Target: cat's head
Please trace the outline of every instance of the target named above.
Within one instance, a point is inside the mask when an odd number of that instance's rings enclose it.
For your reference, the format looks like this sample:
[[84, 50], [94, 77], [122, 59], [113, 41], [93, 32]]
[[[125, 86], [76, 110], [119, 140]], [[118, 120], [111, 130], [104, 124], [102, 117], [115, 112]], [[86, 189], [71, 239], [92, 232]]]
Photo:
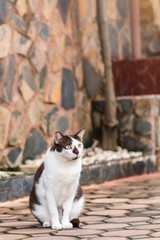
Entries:
[[53, 148], [52, 146], [51, 150], [54, 150], [61, 154], [61, 156], [68, 160], [76, 160], [80, 157], [82, 156], [83, 144], [82, 142], [84, 133], [85, 133], [85, 131], [84, 129], [79, 131], [76, 134], [72, 135], [64, 135], [58, 131], [55, 134], [55, 138]]

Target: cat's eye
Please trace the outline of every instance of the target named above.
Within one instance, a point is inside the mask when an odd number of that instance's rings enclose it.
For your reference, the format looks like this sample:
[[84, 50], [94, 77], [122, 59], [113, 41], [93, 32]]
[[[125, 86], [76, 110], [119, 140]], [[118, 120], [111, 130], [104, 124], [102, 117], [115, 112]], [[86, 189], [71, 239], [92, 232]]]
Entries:
[[82, 144], [78, 144], [78, 148], [81, 148], [82, 146]]
[[67, 150], [71, 149], [71, 146], [70, 145], [66, 145], [65, 147]]

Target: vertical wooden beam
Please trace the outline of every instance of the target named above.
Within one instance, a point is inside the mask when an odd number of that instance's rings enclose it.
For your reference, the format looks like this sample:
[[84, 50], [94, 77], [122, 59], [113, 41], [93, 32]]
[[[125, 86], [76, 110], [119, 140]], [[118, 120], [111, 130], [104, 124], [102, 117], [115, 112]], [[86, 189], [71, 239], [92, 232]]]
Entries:
[[138, 59], [142, 58], [141, 51], [141, 41], [140, 26], [140, 22], [139, 5], [139, 0], [130, 0], [130, 10], [131, 26], [131, 31], [132, 47], [132, 55], [133, 59]]

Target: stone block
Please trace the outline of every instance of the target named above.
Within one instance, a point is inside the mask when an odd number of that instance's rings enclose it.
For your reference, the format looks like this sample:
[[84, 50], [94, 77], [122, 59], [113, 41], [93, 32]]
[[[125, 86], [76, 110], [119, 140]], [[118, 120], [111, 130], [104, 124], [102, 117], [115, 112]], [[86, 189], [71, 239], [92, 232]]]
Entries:
[[46, 46], [44, 45], [39, 41], [37, 41], [35, 45], [36, 46], [33, 46], [29, 55], [29, 57], [32, 63], [39, 73], [46, 64]]
[[32, 101], [28, 110], [28, 116], [30, 121], [32, 125], [33, 126], [37, 124], [42, 116], [43, 113], [45, 109], [41, 99], [37, 97], [34, 97], [36, 98]]
[[134, 127], [135, 132], [139, 134], [146, 135], [151, 134], [151, 126], [150, 122], [149, 122], [145, 120], [138, 120], [137, 122], [136, 120], [135, 129]]
[[87, 185], [91, 184], [90, 180], [89, 179], [89, 172], [87, 168], [83, 168], [81, 173], [80, 182], [81, 185]]
[[9, 25], [5, 24], [4, 24], [0, 26], [0, 58], [6, 57], [8, 54], [10, 48], [11, 40], [11, 30]]
[[119, 12], [123, 18], [124, 18], [128, 17], [129, 9], [129, 4], [128, 0], [120, 0], [122, 1], [117, 0], [117, 7], [119, 11]]
[[18, 70], [19, 72], [19, 89], [23, 97], [26, 102], [30, 100], [34, 95], [37, 89], [37, 88], [32, 72], [31, 68], [28, 61], [26, 60], [24, 60], [20, 65]]
[[39, 85], [40, 89], [43, 89], [47, 75], [47, 65], [45, 65], [41, 70], [38, 77], [39, 81]]
[[14, 37], [13, 46], [13, 47], [16, 53], [20, 54], [21, 55], [27, 56], [28, 52], [32, 42], [31, 41], [29, 38], [27, 38], [21, 34], [17, 32], [16, 33]]
[[28, 30], [27, 34], [30, 39], [34, 40], [36, 38], [39, 27], [40, 16], [38, 15], [36, 16], [35, 17], [35, 18], [30, 21], [29, 24]]
[[0, 191], [0, 202], [5, 202], [9, 199], [7, 198], [8, 194], [7, 191]]
[[[31, 8], [32, 12], [36, 12], [38, 5], [40, 1], [38, 0], [28, 0], [29, 7]], [[43, 0], [45, 1], [47, 0]]]
[[56, 121], [57, 123], [58, 113], [59, 109], [56, 107], [55, 107], [41, 119], [41, 127], [44, 133], [45, 134], [49, 136], [53, 136], [53, 134], [56, 129]]
[[100, 183], [101, 181], [101, 167], [99, 166], [94, 167], [96, 166], [90, 168], [90, 172], [89, 177], [91, 182], [94, 183]]
[[22, 100], [20, 100], [16, 102], [14, 111], [12, 112], [11, 123], [11, 128], [9, 137], [9, 141], [8, 142], [10, 146], [15, 146], [22, 143], [26, 136], [26, 121], [24, 108], [24, 104]]
[[[57, 1], [53, 0], [43, 0], [42, 12], [44, 17], [45, 17], [46, 20], [50, 20], [52, 18], [53, 14], [53, 10]], [[36, 0], [31, 0], [34, 1]]]
[[25, 32], [27, 28], [26, 22], [20, 17], [17, 15], [13, 13], [12, 12], [10, 18], [14, 26], [17, 30]]
[[137, 142], [136, 138], [130, 135], [126, 135], [125, 137], [124, 135], [122, 147], [125, 148], [130, 151], [134, 151], [136, 148]]
[[121, 166], [122, 170], [122, 176], [125, 177], [133, 176], [134, 174], [133, 165], [131, 161], [127, 161], [129, 162], [123, 162]]
[[4, 80], [4, 84], [1, 97], [2, 100], [8, 103], [11, 103], [12, 101], [12, 97], [13, 85], [15, 80], [16, 68], [16, 63], [14, 55], [9, 55], [7, 59], [7, 62], [5, 75]]
[[65, 24], [67, 19], [68, 11], [70, 3], [70, 0], [64, 0], [66, 1], [60, 0], [58, 0], [57, 7], [59, 10], [61, 16], [64, 23]]
[[146, 172], [149, 173], [154, 173], [156, 171], [156, 167], [153, 161], [152, 161], [149, 157], [146, 162]]
[[46, 23], [42, 23], [40, 31], [40, 36], [42, 40], [47, 41], [48, 41], [49, 35], [49, 29], [47, 24]]
[[108, 27], [109, 36], [109, 40], [111, 48], [111, 55], [113, 59], [117, 59], [119, 58], [118, 47], [119, 46], [118, 39], [118, 34], [116, 28], [111, 24], [109, 24]]
[[45, 102], [48, 103], [58, 104], [60, 102], [61, 98], [61, 88], [62, 84], [61, 77], [60, 75], [55, 75], [54, 77], [52, 76], [51, 84], [48, 87], [47, 85], [46, 93], [44, 99]]
[[67, 110], [71, 109], [75, 107], [75, 95], [74, 82], [74, 78], [73, 74], [69, 69], [65, 68], [63, 68], [62, 77], [62, 84], [61, 101], [62, 107], [66, 110]]
[[139, 140], [139, 142], [137, 148], [138, 150], [143, 152], [146, 153], [151, 153], [153, 149], [152, 148], [152, 142], [150, 138], [146, 137], [141, 137]]
[[145, 169], [145, 165], [144, 161], [138, 161], [134, 163], [133, 166], [133, 167], [135, 174], [139, 175], [143, 174]]
[[8, 154], [3, 157], [5, 166], [9, 167], [10, 168], [15, 168], [19, 166], [22, 162], [22, 150], [19, 146], [18, 148], [13, 149], [8, 152]]
[[26, 0], [17, 0], [16, 4], [16, 8], [20, 16], [22, 17], [26, 14], [28, 9]]
[[118, 100], [118, 104], [120, 104], [120, 109], [121, 107], [120, 111], [124, 113], [128, 113], [132, 108], [133, 105], [132, 100], [128, 99], [120, 99], [122, 100]]
[[33, 186], [34, 178], [34, 176], [26, 176], [23, 180], [23, 189], [24, 195], [28, 195], [31, 191]]
[[95, 96], [99, 93], [100, 89], [100, 85], [101, 81], [100, 78], [95, 72], [93, 68], [89, 63], [89, 62], [84, 59], [83, 60], [83, 65], [84, 79], [85, 83], [88, 96], [91, 97]]
[[12, 196], [17, 198], [18, 197], [22, 197], [24, 195], [23, 188], [23, 179], [21, 178], [12, 178], [11, 181], [11, 188]]
[[33, 129], [33, 130], [28, 138], [27, 138], [24, 152], [23, 156], [23, 160], [29, 159], [33, 159], [37, 157], [39, 155], [43, 153], [47, 148], [47, 143], [41, 134], [35, 129]]
[[140, 117], [147, 116], [150, 114], [151, 108], [151, 101], [147, 99], [141, 99], [137, 100], [135, 107], [135, 114]]
[[65, 132], [69, 126], [68, 120], [67, 117], [63, 116], [62, 116], [58, 119], [57, 124], [57, 125], [56, 129], [62, 133], [66, 133]]
[[4, 71], [2, 64], [0, 62], [0, 83], [1, 83]]
[[10, 189], [10, 179], [6, 179], [2, 180], [1, 178], [0, 183], [0, 190], [2, 191], [6, 190], [5, 191]]
[[0, 123], [0, 150], [2, 150], [5, 146], [6, 145], [9, 131], [9, 127], [11, 116], [11, 115], [10, 111], [6, 108], [2, 106], [0, 106], [0, 114], [1, 118]]
[[106, 165], [104, 167], [103, 165], [102, 172], [102, 182], [109, 180], [112, 180], [109, 178], [111, 178], [110, 174], [111, 168], [110, 170], [110, 166]]
[[51, 41], [51, 47], [49, 52], [48, 53], [49, 62], [51, 66], [53, 72], [55, 73], [60, 71], [62, 66], [62, 61], [60, 55], [58, 51], [58, 49], [55, 39], [52, 38]]
[[6, 19], [6, 18], [8, 14], [11, 3], [10, 2], [5, 0], [1, 0], [0, 3], [0, 18], [4, 23]]
[[118, 128], [119, 126], [119, 130], [122, 132], [126, 132], [127, 131], [131, 132], [132, 130], [133, 129], [135, 116], [132, 114], [133, 115], [122, 117], [124, 118], [120, 118]]

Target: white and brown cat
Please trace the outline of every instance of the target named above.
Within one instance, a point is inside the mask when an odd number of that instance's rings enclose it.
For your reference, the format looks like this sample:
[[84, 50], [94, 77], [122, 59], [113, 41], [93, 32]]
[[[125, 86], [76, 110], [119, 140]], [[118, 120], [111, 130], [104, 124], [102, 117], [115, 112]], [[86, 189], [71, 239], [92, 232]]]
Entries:
[[46, 153], [44, 163], [40, 166], [35, 175], [33, 188], [30, 194], [30, 209], [32, 213], [42, 225], [44, 227], [50, 227], [59, 230], [63, 228], [70, 228], [79, 226], [79, 216], [83, 208], [84, 204], [84, 197], [82, 189], [79, 184], [80, 175], [81, 169], [81, 161], [83, 146], [82, 140], [85, 130], [81, 130], [73, 135], [63, 135], [62, 133], [58, 132], [55, 133], [55, 138], [53, 146], [48, 149]]

